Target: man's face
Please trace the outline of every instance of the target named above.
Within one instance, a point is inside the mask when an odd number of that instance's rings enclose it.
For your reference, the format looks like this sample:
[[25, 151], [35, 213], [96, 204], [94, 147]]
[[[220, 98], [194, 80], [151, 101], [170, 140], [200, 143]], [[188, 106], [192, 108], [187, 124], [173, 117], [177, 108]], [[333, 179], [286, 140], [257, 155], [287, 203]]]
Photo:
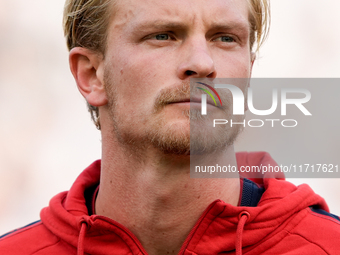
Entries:
[[[115, 16], [111, 22], [108, 31], [107, 51], [105, 57], [104, 80], [108, 97], [114, 135], [122, 143], [157, 147], [166, 153], [183, 154], [188, 153], [190, 148], [190, 121], [188, 115], [190, 108], [190, 82], [190, 78], [245, 78], [250, 77], [252, 64], [249, 40], [250, 29], [248, 19], [248, 6], [246, 0], [173, 0], [169, 1], [157, 0], [118, 0], [115, 7]], [[229, 144], [237, 134], [237, 127], [225, 133], [225, 138]], [[203, 139], [213, 144], [215, 140]]]

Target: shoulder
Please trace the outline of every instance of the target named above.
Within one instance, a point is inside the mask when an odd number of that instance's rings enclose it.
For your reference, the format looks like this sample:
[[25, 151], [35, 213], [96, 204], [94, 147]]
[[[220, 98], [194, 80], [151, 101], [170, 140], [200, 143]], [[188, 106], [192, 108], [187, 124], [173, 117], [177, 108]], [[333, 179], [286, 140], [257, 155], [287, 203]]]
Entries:
[[303, 225], [304, 229], [309, 230], [310, 230], [310, 233], [315, 233], [312, 235], [316, 236], [316, 232], [321, 232], [325, 235], [331, 236], [331, 234], [336, 234], [338, 239], [340, 236], [340, 220], [339, 216], [335, 215], [317, 207], [315, 207], [311, 206], [306, 209], [307, 213], [303, 220], [302, 220], [300, 224]]
[[60, 253], [60, 249], [58, 248], [60, 240], [54, 235], [45, 227], [41, 221], [37, 221], [18, 229], [12, 231], [4, 235], [0, 236], [0, 254], [13, 255], [39, 255], [48, 254], [52, 255], [57, 254], [66, 254], [64, 253]]
[[340, 249], [340, 245], [339, 241], [340, 237], [340, 219], [339, 217], [324, 210], [320, 209], [316, 207], [308, 207], [305, 211], [305, 215], [296, 226], [296, 227], [291, 230], [289, 234], [297, 236], [305, 241], [317, 246], [327, 254], [336, 254]]
[[321, 218], [325, 220], [331, 221], [335, 223], [339, 226], [340, 226], [340, 217], [334, 214], [328, 212], [322, 209], [317, 208], [313, 207], [309, 207], [309, 212], [310, 214], [319, 218]]
[[328, 255], [339, 254], [340, 246], [340, 222], [339, 217], [319, 208], [308, 207], [292, 215], [287, 222], [285, 222], [275, 235], [270, 238], [257, 248], [255, 253], [251, 254], [281, 254], [318, 255], [323, 254]]

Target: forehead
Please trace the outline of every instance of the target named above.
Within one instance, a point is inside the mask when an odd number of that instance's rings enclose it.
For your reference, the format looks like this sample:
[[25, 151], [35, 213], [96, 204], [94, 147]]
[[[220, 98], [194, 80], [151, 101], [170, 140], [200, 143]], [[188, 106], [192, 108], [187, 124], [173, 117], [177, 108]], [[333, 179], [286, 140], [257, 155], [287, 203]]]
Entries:
[[137, 26], [141, 23], [148, 23], [164, 21], [183, 23], [189, 27], [196, 25], [207, 27], [217, 24], [229, 23], [236, 24], [246, 27], [249, 27], [249, 8], [247, 0], [173, 0], [169, 1], [159, 0], [117, 0], [114, 7], [115, 11], [115, 15], [111, 23], [115, 28], [130, 26]]

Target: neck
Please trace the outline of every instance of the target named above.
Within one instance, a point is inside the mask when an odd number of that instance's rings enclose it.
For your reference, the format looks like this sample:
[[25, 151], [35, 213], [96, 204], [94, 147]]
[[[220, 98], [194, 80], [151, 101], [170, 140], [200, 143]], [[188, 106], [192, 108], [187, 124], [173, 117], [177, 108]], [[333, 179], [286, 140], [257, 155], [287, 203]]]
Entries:
[[[203, 212], [214, 200], [219, 199], [236, 206], [239, 199], [240, 183], [238, 178], [222, 179], [204, 178], [190, 178], [190, 156], [177, 157], [166, 156], [155, 149], [145, 150], [144, 155], [139, 155], [135, 157], [125, 149], [120, 147], [114, 139], [103, 138], [103, 152], [100, 187], [96, 203], [96, 214], [108, 217], [122, 224], [135, 234], [149, 255], [162, 254], [177, 254], [189, 233]], [[229, 147], [220, 157], [215, 158], [220, 165], [237, 165], [233, 147]]]

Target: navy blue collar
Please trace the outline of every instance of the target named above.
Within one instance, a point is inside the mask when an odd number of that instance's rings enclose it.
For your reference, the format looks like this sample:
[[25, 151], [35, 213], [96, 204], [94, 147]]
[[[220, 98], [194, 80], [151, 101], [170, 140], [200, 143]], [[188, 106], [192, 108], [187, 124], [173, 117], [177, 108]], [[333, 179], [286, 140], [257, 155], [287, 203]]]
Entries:
[[242, 182], [243, 182], [243, 184], [241, 196], [241, 200], [239, 204], [239, 206], [245, 206], [252, 207], [256, 207], [260, 200], [265, 190], [264, 188], [259, 186], [255, 183], [249, 180], [244, 178]]

